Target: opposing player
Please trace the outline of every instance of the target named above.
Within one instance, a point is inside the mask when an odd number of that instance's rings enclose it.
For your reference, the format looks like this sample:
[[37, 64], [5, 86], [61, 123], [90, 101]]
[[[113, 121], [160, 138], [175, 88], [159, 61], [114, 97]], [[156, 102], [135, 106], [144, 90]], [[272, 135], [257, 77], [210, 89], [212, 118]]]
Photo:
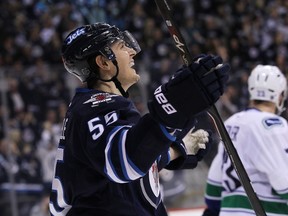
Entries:
[[[250, 94], [250, 107], [243, 111], [235, 114], [225, 121], [225, 125], [241, 159], [251, 181], [252, 185], [264, 208], [268, 216], [281, 216], [288, 215], [288, 171], [287, 167], [288, 163], [288, 128], [287, 121], [278, 115], [284, 110], [283, 106], [287, 96], [287, 82], [285, 77], [280, 70], [276, 66], [264, 65], [258, 65], [252, 71], [248, 81], [248, 86]], [[206, 216], [248, 216], [255, 215], [243, 188], [222, 144], [219, 144], [218, 152], [212, 163], [209, 171], [205, 197], [207, 208], [203, 215]]]
[[73, 74], [86, 83], [88, 87], [77, 89], [63, 121], [63, 131], [60, 141], [56, 161], [55, 176], [50, 197], [50, 209], [51, 215], [58, 216], [119, 215], [123, 216], [150, 215], [167, 215], [160, 193], [158, 171], [164, 167], [171, 169], [193, 167], [192, 154], [196, 146], [201, 147], [209, 142], [208, 134], [196, 132], [197, 139], [186, 139], [182, 142], [183, 137], [190, 136], [191, 132], [177, 137], [174, 133], [176, 128], [187, 132], [193, 125], [193, 119], [196, 114], [206, 109], [216, 102], [224, 90], [228, 75], [229, 66], [223, 63], [219, 56], [203, 55], [198, 58], [188, 67], [182, 67], [170, 81], [156, 89], [154, 97], [148, 104], [150, 112], [142, 117], [128, 98], [128, 88], [138, 81], [139, 77], [134, 68], [134, 57], [140, 50], [138, 43], [128, 31], [120, 31], [117, 27], [102, 23], [82, 26], [72, 31], [65, 39], [62, 50], [62, 54], [64, 65], [68, 72]]

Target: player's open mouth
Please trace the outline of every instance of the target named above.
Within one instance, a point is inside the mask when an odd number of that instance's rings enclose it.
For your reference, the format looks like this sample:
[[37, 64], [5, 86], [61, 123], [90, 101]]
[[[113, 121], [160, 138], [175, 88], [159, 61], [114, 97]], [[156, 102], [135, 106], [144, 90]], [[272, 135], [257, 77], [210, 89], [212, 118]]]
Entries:
[[135, 64], [133, 60], [132, 62], [130, 62], [129, 66], [134, 69]]

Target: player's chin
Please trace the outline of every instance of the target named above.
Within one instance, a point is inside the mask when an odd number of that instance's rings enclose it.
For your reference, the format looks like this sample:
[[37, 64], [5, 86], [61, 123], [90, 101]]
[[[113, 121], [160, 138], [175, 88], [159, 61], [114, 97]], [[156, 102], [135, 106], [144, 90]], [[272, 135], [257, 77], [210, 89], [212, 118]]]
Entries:
[[137, 83], [140, 79], [140, 75], [136, 74], [135, 77], [135, 83]]
[[139, 75], [135, 73], [134, 75], [129, 77], [126, 81], [127, 81], [127, 86], [126, 84], [127, 88], [128, 89], [135, 84], [140, 80], [140, 76]]
[[131, 68], [131, 73], [134, 78], [135, 81], [138, 82], [140, 78], [140, 77], [139, 73], [138, 75], [135, 69]]
[[133, 84], [136, 83], [140, 80], [140, 76], [137, 74], [135, 73], [131, 76], [130, 77], [131, 82], [133, 82]]

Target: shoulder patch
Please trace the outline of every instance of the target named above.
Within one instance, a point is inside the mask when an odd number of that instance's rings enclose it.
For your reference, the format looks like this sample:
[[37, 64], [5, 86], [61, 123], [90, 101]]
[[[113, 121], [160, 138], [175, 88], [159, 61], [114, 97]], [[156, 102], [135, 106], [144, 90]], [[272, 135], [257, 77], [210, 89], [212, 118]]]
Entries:
[[283, 126], [283, 123], [281, 119], [279, 118], [264, 118], [262, 122], [265, 128], [270, 128], [276, 126]]
[[83, 104], [91, 103], [91, 107], [94, 107], [99, 105], [100, 104], [105, 102], [106, 103], [110, 103], [114, 102], [113, 97], [115, 97], [118, 95], [112, 95], [108, 93], [98, 93], [93, 95], [92, 95], [90, 99], [84, 102]]

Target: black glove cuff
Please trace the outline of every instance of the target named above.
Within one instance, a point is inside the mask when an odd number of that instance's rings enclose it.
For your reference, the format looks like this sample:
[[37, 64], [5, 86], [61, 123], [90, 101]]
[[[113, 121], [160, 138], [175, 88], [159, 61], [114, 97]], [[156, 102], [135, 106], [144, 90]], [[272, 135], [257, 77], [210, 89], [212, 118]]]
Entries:
[[182, 169], [194, 169], [196, 166], [197, 168], [198, 162], [199, 161], [197, 156], [195, 155], [187, 155], [187, 157], [185, 161], [185, 162], [181, 168]]
[[171, 147], [180, 153], [180, 156], [177, 158], [169, 162], [169, 163], [165, 168], [169, 170], [173, 170], [180, 169], [182, 168], [187, 158], [186, 148], [185, 147], [182, 143], [178, 142], [173, 142], [171, 145]]

